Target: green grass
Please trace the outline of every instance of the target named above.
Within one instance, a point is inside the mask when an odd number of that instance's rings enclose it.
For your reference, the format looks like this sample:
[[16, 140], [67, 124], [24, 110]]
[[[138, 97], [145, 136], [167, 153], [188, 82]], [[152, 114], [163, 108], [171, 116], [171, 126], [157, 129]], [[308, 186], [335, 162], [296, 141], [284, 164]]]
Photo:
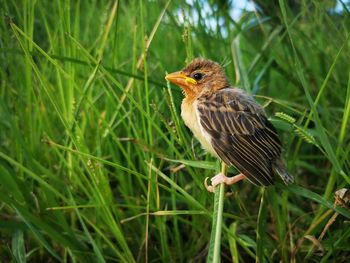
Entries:
[[[237, 22], [231, 18], [224, 5], [209, 4], [210, 14], [203, 15], [203, 1], [195, 0], [192, 6], [181, 1], [63, 1], [8, 1], [1, 3], [0, 49], [0, 262], [200, 262], [214, 260], [241, 262], [348, 262], [350, 257], [350, 206], [334, 206], [336, 189], [350, 188], [350, 74], [349, 5], [344, 4], [344, 11], [340, 14], [331, 12], [334, 1], [301, 1], [300, 5], [291, 6], [291, 1], [268, 1], [271, 8], [255, 12], [245, 12]], [[219, 162], [204, 152], [183, 123], [179, 111], [182, 95], [179, 89], [166, 83], [164, 79], [165, 73], [181, 69], [188, 61], [197, 56], [207, 57], [223, 64], [232, 84], [239, 86], [256, 95], [256, 99], [263, 105], [282, 138], [284, 149], [283, 154], [290, 172], [298, 183], [287, 188], [278, 182], [276, 186], [262, 189], [246, 181], [225, 189], [225, 195], [220, 200], [204, 189], [204, 178], [213, 176], [220, 168]], [[326, 230], [324, 237], [318, 240], [329, 220], [336, 212], [337, 218]], [[215, 208], [223, 201], [223, 215]], [[207, 27], [209, 19], [214, 27]], [[220, 31], [214, 24], [219, 21]]]

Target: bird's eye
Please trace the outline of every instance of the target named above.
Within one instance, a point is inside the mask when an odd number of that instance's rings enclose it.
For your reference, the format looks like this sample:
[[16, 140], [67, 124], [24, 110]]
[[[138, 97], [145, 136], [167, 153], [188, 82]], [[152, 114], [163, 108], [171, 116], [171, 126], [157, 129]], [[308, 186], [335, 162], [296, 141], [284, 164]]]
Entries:
[[201, 73], [195, 73], [193, 76], [194, 79], [197, 80], [197, 81], [202, 79], [203, 78], [203, 74]]

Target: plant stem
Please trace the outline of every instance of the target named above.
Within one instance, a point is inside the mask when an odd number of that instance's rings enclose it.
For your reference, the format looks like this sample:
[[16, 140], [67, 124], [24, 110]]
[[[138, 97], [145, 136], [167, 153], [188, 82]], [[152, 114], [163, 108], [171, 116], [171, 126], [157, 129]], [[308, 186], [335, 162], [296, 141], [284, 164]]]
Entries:
[[[209, 247], [209, 250], [207, 260], [207, 262], [220, 262], [221, 243], [222, 221], [223, 212], [224, 196], [224, 183], [222, 183], [215, 189], [214, 202], [213, 220], [211, 236]], [[221, 165], [221, 173], [223, 173], [226, 177], [227, 173], [227, 167], [223, 162]]]

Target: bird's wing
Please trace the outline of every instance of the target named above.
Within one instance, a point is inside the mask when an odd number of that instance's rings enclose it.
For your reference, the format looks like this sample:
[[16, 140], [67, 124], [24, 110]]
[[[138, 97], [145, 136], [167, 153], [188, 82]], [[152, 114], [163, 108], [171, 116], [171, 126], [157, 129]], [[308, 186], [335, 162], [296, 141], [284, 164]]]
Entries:
[[273, 175], [272, 166], [275, 161], [280, 158], [281, 150], [281, 144], [277, 133], [275, 129], [267, 119], [262, 107], [258, 104], [248, 95], [239, 89], [227, 88], [210, 95], [203, 95], [197, 99], [197, 107], [200, 123], [202, 127], [211, 137], [211, 144], [218, 155], [227, 165], [233, 165], [253, 183], [257, 185], [269, 185], [273, 183]]

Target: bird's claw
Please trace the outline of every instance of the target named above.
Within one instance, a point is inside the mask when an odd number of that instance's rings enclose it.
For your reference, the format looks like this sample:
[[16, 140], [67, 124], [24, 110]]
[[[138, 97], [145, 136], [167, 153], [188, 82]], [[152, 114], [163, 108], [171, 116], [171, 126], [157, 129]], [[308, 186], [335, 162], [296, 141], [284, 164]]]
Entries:
[[206, 177], [204, 182], [205, 188], [206, 188], [208, 192], [213, 192], [211, 193], [215, 192], [215, 186], [211, 185], [208, 185], [207, 180], [208, 182], [209, 177]]
[[206, 178], [204, 183], [206, 188], [209, 192], [215, 192], [215, 187], [220, 184], [222, 183], [226, 183], [227, 178], [223, 173], [219, 173], [210, 179], [211, 181], [211, 185], [208, 185], [207, 181], [208, 179], [208, 177]]
[[208, 185], [207, 181], [208, 179], [208, 177], [206, 178], [204, 183], [206, 188], [209, 192], [215, 192], [215, 187], [220, 184], [223, 183], [227, 185], [231, 185], [236, 183], [246, 178], [246, 176], [245, 175], [241, 173], [237, 175], [232, 177], [228, 177], [223, 174], [224, 173], [220, 173], [211, 178], [211, 185]]

